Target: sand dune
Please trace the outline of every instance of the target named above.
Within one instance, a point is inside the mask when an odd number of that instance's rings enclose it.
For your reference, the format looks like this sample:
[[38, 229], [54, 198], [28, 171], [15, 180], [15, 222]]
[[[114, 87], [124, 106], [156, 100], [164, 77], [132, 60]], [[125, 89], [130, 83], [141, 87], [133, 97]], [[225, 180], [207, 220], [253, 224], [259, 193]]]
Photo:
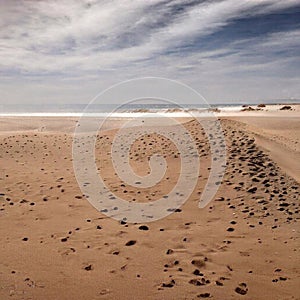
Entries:
[[[63, 120], [39, 119], [31, 120], [1, 119], [0, 152], [0, 235], [1, 239], [0, 264], [0, 299], [229, 299], [300, 299], [299, 286], [299, 174], [295, 160], [299, 155], [299, 119], [273, 118], [266, 122], [261, 118], [222, 118], [221, 123], [225, 135], [227, 148], [227, 169], [222, 183], [213, 201], [203, 209], [198, 209], [198, 202], [209, 174], [210, 162], [209, 146], [204, 132], [195, 121], [187, 121], [184, 125], [196, 140], [201, 163], [198, 183], [189, 199], [180, 209], [164, 219], [145, 224], [130, 224], [116, 221], [95, 210], [81, 192], [75, 178], [72, 162], [72, 131], [76, 123], [74, 119]], [[124, 183], [116, 177], [110, 159], [109, 150], [116, 130], [110, 130], [99, 136], [96, 146], [96, 154], [99, 170], [114, 193], [130, 201], [143, 202], [154, 201], [169, 191], [176, 182], [180, 171], [179, 154], [170, 141], [154, 134], [144, 137], [136, 141], [131, 150], [131, 166], [140, 176], [149, 173], [148, 157], [157, 151], [166, 156], [168, 169], [163, 181], [156, 186], [140, 190]], [[285, 152], [290, 160], [283, 158]]]
[[299, 117], [295, 116], [291, 116], [282, 120], [277, 117], [266, 117], [268, 118], [260, 117], [245, 117], [241, 118], [237, 117], [231, 119], [247, 124], [246, 129], [255, 135], [256, 143], [265, 150], [272, 159], [275, 160], [285, 173], [293, 177], [300, 183], [300, 167], [298, 162], [300, 161], [300, 126]]

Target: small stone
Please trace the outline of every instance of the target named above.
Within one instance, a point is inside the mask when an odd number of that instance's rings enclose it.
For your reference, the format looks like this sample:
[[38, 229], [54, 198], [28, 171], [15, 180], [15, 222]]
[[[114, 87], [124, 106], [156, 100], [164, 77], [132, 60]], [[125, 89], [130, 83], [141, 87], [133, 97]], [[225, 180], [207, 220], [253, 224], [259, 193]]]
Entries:
[[199, 276], [203, 276], [203, 274], [197, 269], [195, 269], [193, 273], [194, 275]]
[[284, 281], [288, 280], [287, 279], [286, 277], [279, 277], [279, 280]]
[[148, 226], [144, 225], [140, 225], [142, 226], [139, 226], [139, 230], [141, 230], [145, 231], [149, 230]]
[[210, 293], [203, 293], [201, 294], [200, 294], [196, 297], [201, 298], [209, 298], [210, 297]]
[[162, 287], [172, 288], [175, 284], [175, 281], [173, 280], [172, 279], [170, 283], [164, 283], [163, 282]]
[[131, 240], [129, 241], [124, 245], [128, 246], [132, 246], [136, 244], [136, 241], [135, 240]]
[[246, 295], [247, 293], [247, 291], [239, 287], [238, 286], [235, 290], [235, 292], [242, 295]]
[[246, 191], [250, 193], [255, 193], [257, 191], [257, 187], [253, 187], [249, 189]]
[[92, 265], [91, 264], [87, 266], [84, 268], [86, 271], [89, 271], [93, 269]]

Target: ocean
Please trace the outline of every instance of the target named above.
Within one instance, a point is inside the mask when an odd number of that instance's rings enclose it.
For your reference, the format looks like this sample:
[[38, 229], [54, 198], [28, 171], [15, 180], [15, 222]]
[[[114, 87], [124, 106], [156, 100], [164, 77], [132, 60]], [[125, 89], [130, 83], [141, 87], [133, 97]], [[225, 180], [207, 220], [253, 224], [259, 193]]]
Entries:
[[[28, 105], [6, 104], [0, 104], [0, 116], [42, 116], [49, 117], [54, 116], [79, 117], [83, 115], [101, 117], [131, 117], [143, 115], [171, 114], [176, 117], [185, 116], [190, 113], [197, 114], [202, 114], [208, 111], [219, 111], [223, 112], [234, 111], [239, 111], [244, 107], [248, 105], [254, 106], [260, 104], [258, 103], [253, 103], [249, 104], [243, 103], [223, 103], [207, 105], [205, 104], [181, 104], [181, 105], [170, 103], [155, 103], [131, 103], [123, 105], [117, 104], [93, 104], [89, 105], [83, 104], [66, 104]], [[283, 104], [292, 102], [297, 103], [299, 101], [283, 100], [274, 102], [269, 101], [259, 103], [271, 104]]]

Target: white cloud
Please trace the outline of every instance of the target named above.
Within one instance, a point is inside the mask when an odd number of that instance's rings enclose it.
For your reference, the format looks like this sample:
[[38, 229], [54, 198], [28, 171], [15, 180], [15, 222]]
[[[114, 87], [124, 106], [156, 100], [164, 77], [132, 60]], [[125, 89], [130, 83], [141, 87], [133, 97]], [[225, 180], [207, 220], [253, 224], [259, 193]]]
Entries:
[[[19, 76], [30, 78], [44, 78], [44, 86], [50, 83], [48, 75], [61, 79], [63, 75], [66, 80], [74, 78], [83, 80], [100, 78], [108, 82], [118, 79], [125, 79], [135, 76], [155, 75], [174, 77], [193, 82], [198, 74], [225, 76], [235, 71], [256, 70], [277, 68], [278, 63], [256, 61], [250, 54], [267, 51], [273, 53], [275, 48], [285, 49], [299, 44], [299, 31], [284, 32], [268, 36], [266, 40], [256, 40], [257, 44], [250, 45], [248, 40], [236, 42], [246, 44], [244, 48], [237, 53], [235, 43], [219, 49], [196, 53], [188, 53], [182, 57], [167, 53], [192, 42], [194, 38], [208, 35], [228, 24], [236, 17], [272, 12], [297, 5], [298, 1], [288, 0], [244, 0], [205, 1], [200, 4], [187, 6], [181, 13], [175, 12], [175, 6], [189, 1], [173, 1], [166, 3], [162, 0], [146, 1], [142, 0], [82, 1], [32, 1], [1, 1], [0, 2], [0, 66], [3, 78], [15, 78]], [[249, 56], [248, 60], [242, 59], [245, 55]]]

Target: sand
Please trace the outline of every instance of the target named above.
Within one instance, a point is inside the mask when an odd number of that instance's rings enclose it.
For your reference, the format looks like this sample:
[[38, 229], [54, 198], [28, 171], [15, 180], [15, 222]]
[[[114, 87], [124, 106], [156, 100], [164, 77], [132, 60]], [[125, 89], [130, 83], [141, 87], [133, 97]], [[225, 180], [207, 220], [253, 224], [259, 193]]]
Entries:
[[[299, 115], [294, 111], [273, 111], [269, 117], [266, 111], [250, 115], [242, 113], [220, 118], [226, 139], [227, 151], [227, 169], [222, 183], [212, 202], [202, 210], [198, 208], [199, 196], [202, 192], [209, 173], [210, 162], [209, 147], [204, 133], [195, 121], [187, 119], [184, 125], [197, 140], [201, 165], [198, 183], [189, 199], [180, 209], [164, 219], [145, 224], [130, 224], [118, 222], [95, 210], [80, 191], [74, 175], [72, 160], [72, 134], [77, 120], [73, 118], [0, 118], [0, 235], [1, 239], [0, 262], [0, 299], [230, 299], [300, 299], [299, 284], [299, 158], [300, 151], [299, 134], [300, 128]], [[178, 154], [170, 142], [156, 135], [151, 135], [137, 141], [131, 149], [131, 165], [140, 176], [149, 173], [148, 156], [158, 151], [165, 155], [168, 163], [168, 170], [163, 180], [156, 186], [140, 190], [122, 183], [115, 175], [108, 154], [111, 142], [121, 121], [111, 120], [95, 146], [100, 172], [114, 192], [130, 201], [142, 202], [153, 201], [168, 192], [176, 182], [180, 169]]]

